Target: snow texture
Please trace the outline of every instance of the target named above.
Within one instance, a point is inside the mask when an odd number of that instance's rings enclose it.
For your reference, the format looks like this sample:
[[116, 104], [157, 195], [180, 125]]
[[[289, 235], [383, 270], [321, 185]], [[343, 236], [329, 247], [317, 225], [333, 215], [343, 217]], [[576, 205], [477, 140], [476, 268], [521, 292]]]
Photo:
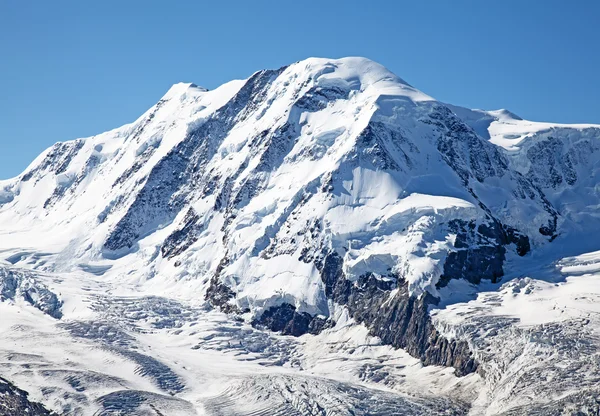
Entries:
[[192, 84], [175, 84], [158, 103], [132, 123], [93, 137], [58, 143], [43, 153], [18, 177], [0, 182], [0, 346], [1, 376], [30, 394], [29, 399], [61, 414], [240, 414], [500, 414], [551, 414], [561, 408], [594, 409], [600, 373], [596, 364], [598, 312], [593, 305], [600, 271], [595, 233], [599, 228], [600, 126], [526, 122], [508, 111], [471, 110], [435, 101], [376, 63], [364, 58], [309, 59], [275, 70], [265, 70], [210, 91]]

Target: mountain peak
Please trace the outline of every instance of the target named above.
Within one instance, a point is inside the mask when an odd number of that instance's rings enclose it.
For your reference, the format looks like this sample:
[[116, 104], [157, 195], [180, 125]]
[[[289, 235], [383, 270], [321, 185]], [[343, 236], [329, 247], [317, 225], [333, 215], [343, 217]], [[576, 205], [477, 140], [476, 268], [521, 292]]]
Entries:
[[199, 86], [193, 83], [188, 83], [180, 82], [171, 86], [167, 92], [163, 95], [162, 100], [167, 100], [187, 94], [191, 93], [194, 94], [198, 94], [203, 93], [208, 91], [208, 89]]
[[355, 90], [371, 93], [375, 95], [391, 95], [408, 96], [414, 101], [430, 101], [434, 99], [415, 88], [382, 65], [370, 59], [362, 57], [347, 57], [335, 59], [312, 57], [292, 64], [288, 69], [297, 74], [305, 74], [309, 79], [313, 79], [317, 85], [324, 87], [334, 86], [348, 90]]
[[[512, 339], [537, 370], [540, 354], [546, 350], [553, 326], [540, 329], [540, 348], [529, 349], [523, 340], [534, 339], [503, 317], [493, 329], [494, 349], [478, 341], [481, 334], [491, 334], [488, 318], [505, 316], [507, 308], [499, 308], [498, 298], [525, 303], [532, 289], [526, 280], [488, 296], [476, 296], [483, 288], [497, 284], [504, 275], [521, 275], [532, 258], [545, 258], [546, 248], [600, 229], [600, 128], [557, 128], [555, 125], [522, 121], [505, 111], [485, 112], [440, 104], [369, 58], [310, 58], [275, 70], [260, 70], [245, 80], [235, 80], [209, 91], [190, 83], [174, 84], [162, 98], [134, 122], [101, 135], [54, 144], [20, 176], [0, 183], [0, 298], [14, 301], [14, 305], [1, 305], [2, 322], [11, 334], [73, 335], [83, 342], [65, 343], [64, 352], [94, 340], [99, 357], [82, 366], [127, 359], [137, 365], [118, 365], [115, 380], [104, 386], [108, 403], [148, 402], [159, 394], [137, 400], [138, 387], [150, 384], [121, 384], [120, 377], [129, 367], [135, 380], [149, 376], [167, 396], [172, 410], [175, 396], [204, 369], [190, 371], [205, 346], [211, 349], [210, 361], [224, 348], [248, 348], [243, 354], [230, 354], [245, 359], [243, 366], [269, 363], [253, 352], [272, 351], [289, 370], [315, 362], [314, 355], [301, 356], [301, 349], [311, 344], [326, 358], [333, 338], [344, 344], [344, 367], [365, 352], [370, 364], [352, 371], [362, 382], [366, 367], [371, 372], [375, 348], [379, 343], [399, 347], [425, 363], [455, 367], [457, 376], [480, 370], [481, 374], [504, 375], [514, 387], [514, 355], [502, 356], [505, 339]], [[54, 318], [65, 319], [58, 331], [29, 329], [31, 311], [15, 314], [19, 326], [4, 318], [9, 310], [23, 301]], [[43, 366], [34, 379], [49, 374], [46, 383], [74, 388], [74, 383], [57, 382], [57, 374], [68, 377], [61, 357], [57, 372]], [[285, 335], [316, 336], [295, 345], [289, 338], [281, 342], [259, 330], [270, 329]], [[525, 318], [545, 319], [563, 312], [552, 301], [545, 313], [531, 314], [527, 307]], [[453, 309], [457, 299], [478, 299], [472, 306]], [[207, 313], [213, 307], [236, 317], [234, 326], [221, 314]], [[587, 379], [587, 367], [570, 377], [579, 384]], [[349, 349], [343, 334], [348, 330], [359, 344]], [[205, 332], [216, 318], [222, 335]], [[75, 397], [73, 391], [55, 390], [60, 397]], [[455, 319], [474, 319], [456, 330]], [[46, 354], [47, 343], [39, 343], [39, 352]], [[172, 299], [195, 307], [182, 309]], [[285, 387], [285, 403], [294, 389]], [[560, 355], [573, 344], [561, 344]]]

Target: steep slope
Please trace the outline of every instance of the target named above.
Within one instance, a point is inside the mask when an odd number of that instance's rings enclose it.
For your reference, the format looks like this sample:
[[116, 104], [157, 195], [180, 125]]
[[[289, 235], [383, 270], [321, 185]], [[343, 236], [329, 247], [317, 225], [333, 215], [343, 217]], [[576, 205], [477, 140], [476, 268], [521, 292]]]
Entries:
[[24, 391], [19, 389], [6, 380], [0, 377], [0, 415], [3, 416], [24, 415], [39, 416], [49, 416], [56, 415], [45, 409], [42, 405], [28, 401], [28, 394]]
[[265, 70], [210, 91], [192, 84], [178, 84], [134, 123], [90, 138], [55, 144], [16, 178], [0, 182], [0, 306], [2, 310], [0, 353], [9, 398], [36, 407], [24, 394], [58, 412], [82, 414], [273, 414], [273, 409], [282, 414], [438, 414], [554, 414], [564, 407], [594, 412], [598, 376], [597, 259], [599, 143], [600, 127], [589, 125], [564, 125], [528, 122], [507, 111], [470, 110], [437, 102], [374, 62], [362, 58], [310, 59], [275, 70]]
[[562, 226], [562, 234], [580, 234], [599, 228], [598, 211], [600, 196], [598, 190], [600, 163], [600, 126], [583, 124], [579, 125], [570, 125], [527, 121], [505, 110], [493, 111], [471, 110], [454, 106], [449, 106], [452, 110], [484, 138], [495, 144], [504, 151], [511, 168], [530, 179], [533, 184], [541, 190], [567, 223]]
[[37, 159], [20, 177], [0, 183], [0, 231], [7, 236], [0, 243], [8, 262], [50, 272], [81, 271], [182, 298], [203, 298], [212, 306], [240, 316], [255, 326], [294, 335], [317, 333], [335, 324], [335, 309], [343, 305], [352, 317], [388, 344], [405, 349], [425, 363], [453, 366], [459, 375], [475, 371], [479, 367], [466, 342], [444, 338], [431, 322], [429, 309], [443, 300], [443, 288], [456, 279], [478, 285], [483, 279], [496, 283], [503, 275], [507, 256], [522, 256], [563, 234], [575, 232], [589, 218], [596, 218], [597, 128], [534, 127], [506, 112], [484, 113], [445, 105], [420, 92], [375, 62], [360, 58], [332, 60], [312, 58], [275, 70], [259, 71], [246, 80], [233, 81], [209, 92], [192, 84], [178, 84], [136, 122], [98, 136], [56, 144]]

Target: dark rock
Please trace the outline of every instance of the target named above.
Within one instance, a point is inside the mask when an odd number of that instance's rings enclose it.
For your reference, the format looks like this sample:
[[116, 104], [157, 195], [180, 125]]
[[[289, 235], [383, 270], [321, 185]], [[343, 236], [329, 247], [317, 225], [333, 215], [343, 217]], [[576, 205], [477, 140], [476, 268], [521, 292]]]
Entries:
[[312, 88], [296, 101], [295, 106], [303, 110], [313, 112], [323, 110], [332, 101], [340, 99], [345, 99], [349, 96], [349, 91], [334, 86], [330, 87], [321, 87], [317, 86]]
[[209, 287], [204, 298], [214, 307], [216, 307], [227, 313], [241, 313], [238, 307], [230, 302], [230, 300], [235, 298], [235, 292], [225, 284], [219, 281], [218, 274], [211, 279]]
[[278, 306], [271, 307], [263, 312], [261, 316], [253, 321], [252, 325], [256, 327], [268, 329], [275, 332], [279, 332], [284, 335], [300, 336], [307, 333], [313, 334], [317, 334], [327, 327], [331, 326], [332, 322], [318, 316], [313, 316], [305, 312], [297, 312], [296, 307], [288, 303], [284, 303]]
[[41, 404], [29, 401], [27, 392], [18, 388], [7, 380], [1, 377], [0, 378], [0, 416], [16, 416], [20, 415], [37, 416], [59, 416], [48, 410]]
[[21, 179], [23, 181], [28, 181], [34, 176], [49, 172], [53, 172], [56, 176], [66, 171], [71, 161], [78, 153], [84, 145], [84, 140], [82, 139], [75, 140], [66, 142], [60, 142], [53, 145], [49, 152], [39, 165], [24, 175]]
[[64, 196], [67, 194], [67, 190], [72, 195], [74, 194], [79, 184], [87, 177], [89, 173], [93, 171], [100, 162], [100, 158], [93, 153], [88, 159], [81, 171], [76, 174], [72, 179], [65, 182], [57, 184], [51, 196], [44, 202], [44, 208], [47, 209], [51, 207]]
[[455, 245], [456, 251], [449, 253], [444, 264], [444, 270], [437, 287], [444, 287], [452, 279], [465, 279], [474, 284], [479, 284], [482, 279], [490, 280], [495, 283], [504, 275], [503, 266], [506, 250], [505, 246], [512, 243], [516, 245], [517, 252], [521, 257], [530, 251], [530, 245], [528, 237], [509, 227], [503, 226], [495, 220], [491, 220], [486, 224], [477, 225], [472, 221], [454, 220], [449, 222], [449, 229], [456, 234]]
[[[358, 137], [357, 142], [352, 152], [349, 154], [348, 159], [363, 167], [371, 167], [376, 170], [382, 169], [400, 171], [407, 171], [413, 167], [414, 163], [409, 155], [412, 153], [418, 153], [418, 148], [407, 138], [399, 131], [381, 122], [371, 121]], [[392, 154], [399, 156], [402, 159], [398, 162]]]
[[540, 140], [527, 150], [527, 157], [530, 163], [530, 168], [527, 175], [538, 187], [555, 189], [565, 182], [569, 185], [574, 185], [577, 180], [577, 174], [575, 167], [581, 157], [585, 157], [593, 152], [594, 148], [588, 141], [580, 142], [577, 146], [565, 151], [565, 146], [563, 141], [555, 137], [549, 137], [545, 140]]
[[[330, 253], [322, 264], [321, 275], [326, 287], [327, 296], [334, 301], [347, 307], [350, 314], [357, 322], [363, 323], [368, 327], [371, 334], [380, 338], [384, 344], [406, 349], [410, 354], [421, 359], [425, 365], [441, 365], [454, 367], [457, 375], [461, 376], [476, 371], [478, 366], [466, 342], [446, 339], [434, 328], [428, 310], [431, 305], [437, 304], [438, 300], [427, 293], [417, 298], [409, 295], [407, 282], [401, 279], [396, 282], [381, 279], [371, 275], [362, 276], [356, 283], [348, 281], [342, 271], [342, 258], [335, 253]], [[395, 288], [399, 289], [393, 296], [390, 291]]]
[[199, 223], [200, 218], [192, 208], [190, 208], [183, 219], [184, 224], [182, 228], [176, 230], [166, 238], [161, 247], [161, 253], [164, 258], [172, 258], [178, 255], [187, 249], [197, 240], [200, 233], [203, 229], [203, 225]]
[[518, 255], [522, 257], [528, 253], [531, 249], [529, 238], [525, 235], [509, 227], [505, 227], [507, 241], [510, 243], [514, 243], [516, 247], [516, 251]]
[[207, 181], [205, 167], [214, 155], [222, 141], [236, 124], [246, 119], [264, 100], [269, 86], [284, 68], [274, 71], [261, 71], [252, 76], [232, 99], [212, 115], [209, 119], [194, 130], [155, 165], [131, 206], [112, 231], [104, 244], [104, 248], [107, 252], [119, 255], [134, 247], [137, 240], [150, 230], [172, 221], [183, 207], [186, 197], [193, 189], [203, 189]]
[[[470, 185], [474, 179], [482, 184], [487, 178], [502, 177], [506, 174], [511, 175], [518, 185], [515, 195], [523, 199], [539, 200], [549, 217], [548, 224], [542, 224], [539, 230], [541, 234], [555, 238], [558, 213], [540, 189], [540, 185], [547, 186], [548, 182], [541, 184], [535, 178], [535, 173], [531, 173], [526, 177], [516, 171], [509, 170], [507, 157], [502, 154], [498, 147], [478, 137], [476, 133], [447, 108], [441, 105], [435, 107], [428, 117], [419, 120], [424, 123], [436, 126], [439, 134], [437, 142], [437, 148], [445, 162], [455, 171], [474, 198], [479, 201], [479, 205], [491, 218], [495, 218]], [[554, 162], [556, 149], [543, 151], [539, 159], [542, 164], [547, 163], [544, 169], [549, 170], [552, 184], [557, 184], [562, 181], [562, 177], [557, 172], [554, 166], [559, 163], [565, 171], [569, 171], [565, 175], [572, 178], [575, 172], [569, 170], [569, 162]]]
[[485, 247], [486, 246], [475, 249], [469, 249], [461, 250], [449, 253], [445, 262], [443, 274], [437, 286], [441, 287], [445, 286], [449, 280], [462, 278], [474, 284], [479, 284], [482, 279], [487, 279], [492, 281], [492, 283], [496, 283], [504, 274], [502, 266], [505, 258], [505, 248], [501, 246], [495, 246]]

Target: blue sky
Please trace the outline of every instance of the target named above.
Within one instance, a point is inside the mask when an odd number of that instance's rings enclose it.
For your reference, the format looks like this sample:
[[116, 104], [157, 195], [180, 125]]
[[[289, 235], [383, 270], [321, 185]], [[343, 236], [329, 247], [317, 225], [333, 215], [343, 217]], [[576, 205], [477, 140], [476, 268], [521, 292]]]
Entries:
[[185, 80], [211, 89], [233, 78], [245, 78], [261, 68], [275, 68], [311, 56], [339, 57], [352, 55], [365, 56], [378, 61], [422, 91], [442, 101], [470, 107], [490, 109], [507, 108], [525, 118], [543, 121], [600, 123], [600, 32], [598, 25], [600, 2], [593, 0], [566, 1], [540, 0], [490, 2], [473, 0], [405, 1], [396, 0], [296, 1], [184, 1], [79, 1], [30, 1], [5, 0], [0, 3], [0, 179], [17, 175], [44, 149], [55, 142], [93, 135], [134, 120], [164, 94], [171, 84]]

